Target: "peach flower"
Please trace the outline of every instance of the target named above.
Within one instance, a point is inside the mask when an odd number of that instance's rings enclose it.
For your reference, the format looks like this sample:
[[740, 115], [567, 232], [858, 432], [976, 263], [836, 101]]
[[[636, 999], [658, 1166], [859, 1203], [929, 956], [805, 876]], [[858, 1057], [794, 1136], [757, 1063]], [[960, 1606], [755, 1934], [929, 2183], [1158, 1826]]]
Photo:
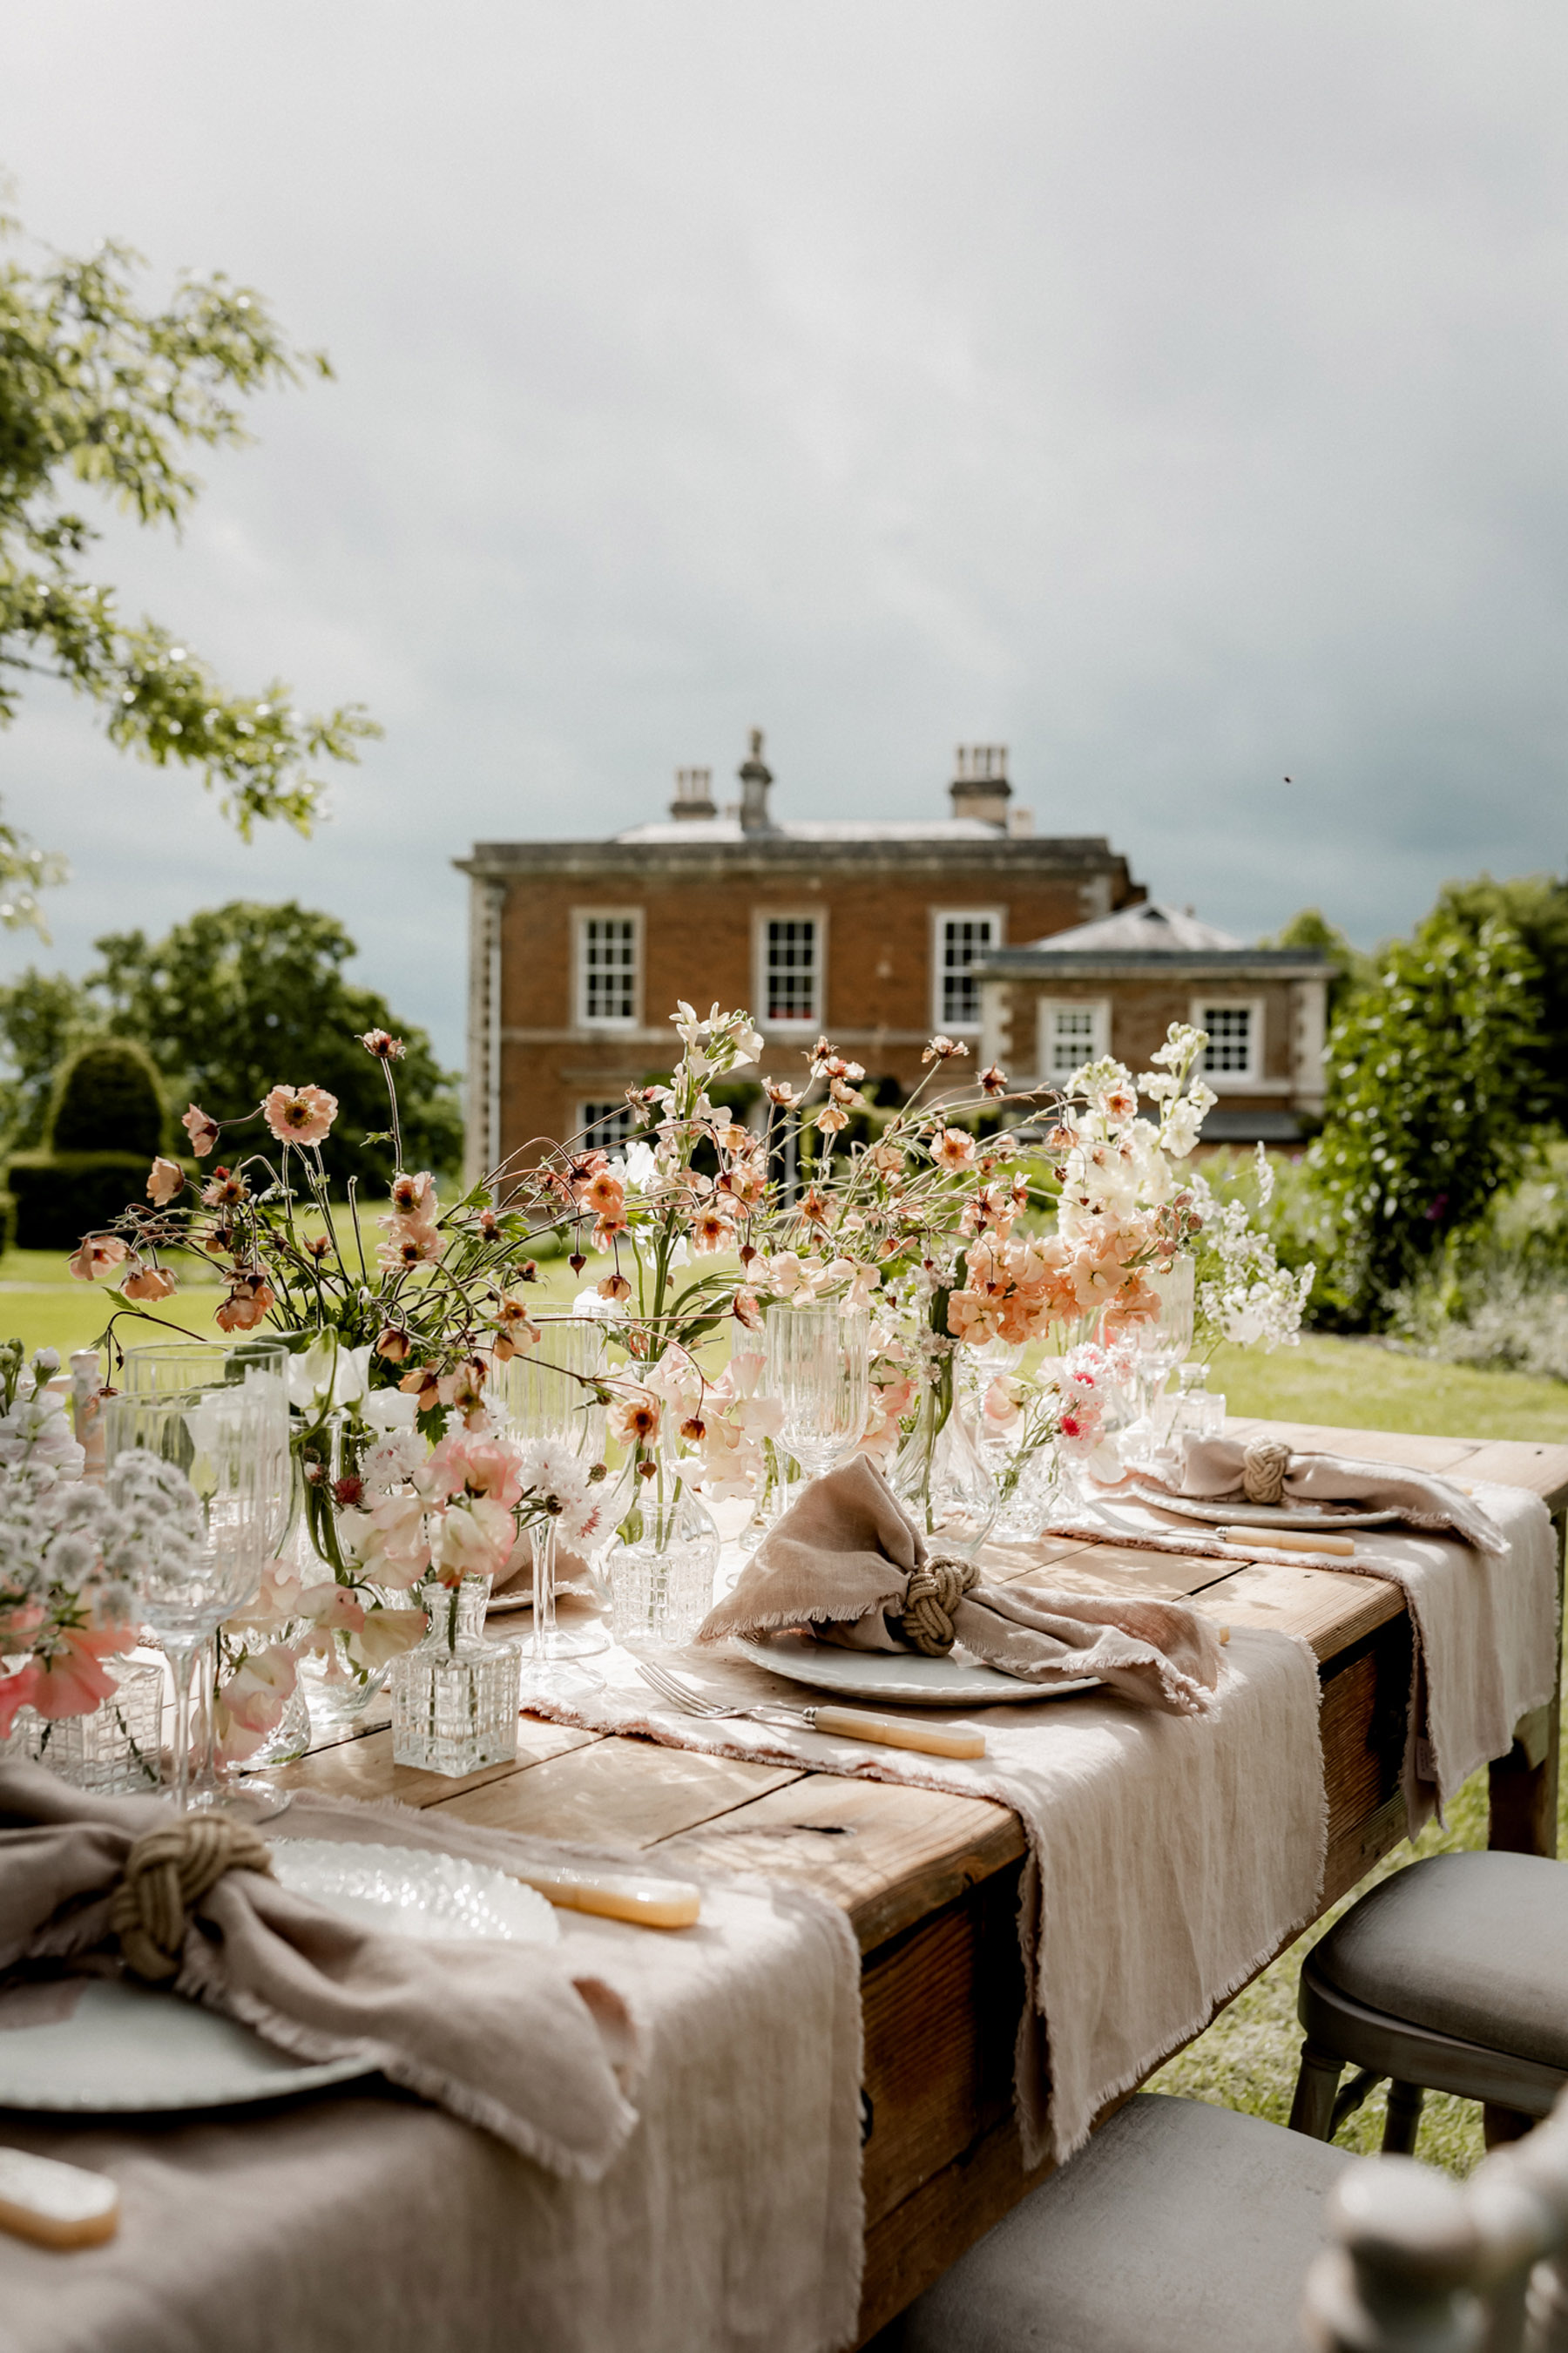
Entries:
[[185, 1181], [184, 1174], [174, 1162], [162, 1155], [154, 1156], [146, 1185], [147, 1196], [157, 1208], [166, 1206], [183, 1188]]
[[275, 1303], [275, 1293], [262, 1272], [256, 1271], [238, 1274], [229, 1293], [216, 1313], [215, 1320], [225, 1332], [251, 1330], [259, 1324]]
[[208, 1156], [217, 1145], [221, 1132], [219, 1124], [193, 1102], [182, 1118], [182, 1125], [186, 1129], [194, 1154], [202, 1158]]
[[429, 1171], [420, 1171], [414, 1175], [401, 1174], [395, 1176], [391, 1189], [392, 1206], [397, 1217], [424, 1224], [432, 1223], [439, 1208], [433, 1176]]
[[124, 1240], [113, 1236], [87, 1236], [68, 1260], [69, 1273], [77, 1280], [91, 1282], [100, 1273], [122, 1263], [130, 1255], [129, 1246]]
[[974, 1138], [962, 1128], [947, 1127], [933, 1138], [930, 1146], [931, 1157], [941, 1166], [952, 1170], [966, 1167], [973, 1162], [976, 1149]]
[[39, 1678], [28, 1696], [29, 1704], [45, 1719], [57, 1719], [89, 1714], [117, 1688], [113, 1679], [104, 1672], [100, 1660], [122, 1649], [129, 1637], [70, 1629], [61, 1630], [61, 1649], [35, 1662]]
[[268, 1130], [279, 1143], [304, 1145], [319, 1145], [327, 1136], [338, 1113], [338, 1099], [314, 1084], [294, 1089], [279, 1083], [272, 1088], [259, 1108]]
[[127, 1299], [142, 1303], [154, 1303], [173, 1296], [177, 1287], [174, 1275], [168, 1270], [153, 1266], [142, 1265], [125, 1280], [121, 1287]]

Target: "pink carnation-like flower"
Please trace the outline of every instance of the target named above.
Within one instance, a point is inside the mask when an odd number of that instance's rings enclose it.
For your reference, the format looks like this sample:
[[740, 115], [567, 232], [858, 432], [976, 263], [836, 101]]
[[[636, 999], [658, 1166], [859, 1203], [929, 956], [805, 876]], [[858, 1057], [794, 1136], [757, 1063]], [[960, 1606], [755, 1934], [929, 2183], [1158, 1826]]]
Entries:
[[182, 1118], [182, 1124], [187, 1131], [193, 1151], [197, 1157], [207, 1157], [217, 1145], [221, 1132], [219, 1124], [193, 1102]]
[[305, 1145], [319, 1145], [328, 1134], [339, 1111], [338, 1099], [314, 1084], [294, 1089], [280, 1084], [274, 1086], [259, 1107], [268, 1130], [280, 1143]]

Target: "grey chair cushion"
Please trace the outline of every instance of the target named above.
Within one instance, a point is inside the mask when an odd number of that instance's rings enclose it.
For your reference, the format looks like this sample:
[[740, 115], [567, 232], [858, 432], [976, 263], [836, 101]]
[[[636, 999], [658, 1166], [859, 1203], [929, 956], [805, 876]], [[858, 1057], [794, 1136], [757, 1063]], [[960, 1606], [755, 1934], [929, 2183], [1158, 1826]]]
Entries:
[[1115, 2116], [1074, 2158], [1026, 2200], [867, 2348], [867, 2353], [1286, 2353], [1299, 2345], [1304, 2273], [1323, 2242], [1322, 2205], [1350, 2153], [1227, 2109], [1166, 2095], [1141, 2094]]
[[1568, 2071], [1568, 1866], [1542, 1858], [1503, 1852], [1478, 1852], [1432, 1857], [1400, 1871], [1362, 1897], [1313, 1950], [1311, 1966], [1327, 1982], [1365, 2006], [1431, 2031]]

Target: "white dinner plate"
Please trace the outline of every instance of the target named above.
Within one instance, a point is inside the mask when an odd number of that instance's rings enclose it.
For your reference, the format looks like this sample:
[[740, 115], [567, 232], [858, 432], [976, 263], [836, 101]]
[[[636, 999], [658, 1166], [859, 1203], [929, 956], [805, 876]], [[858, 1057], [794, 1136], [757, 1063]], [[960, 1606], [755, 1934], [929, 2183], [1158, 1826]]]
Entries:
[[[76, 2004], [68, 2016], [0, 2030], [0, 2108], [89, 2115], [153, 2113], [252, 2104], [342, 2084], [373, 2073], [358, 2057], [303, 2065], [239, 2022], [199, 2004], [128, 1979], [86, 1978], [76, 1982]], [[274, 1872], [280, 1884], [360, 1926], [428, 1940], [477, 1939], [552, 1945], [561, 1934], [554, 1911], [544, 1897], [499, 1871], [449, 1855], [384, 1844], [279, 1838], [274, 1842]], [[47, 2004], [47, 1995], [34, 1991], [18, 2000]]]
[[942, 1658], [837, 1649], [793, 1630], [753, 1641], [736, 1638], [736, 1647], [756, 1665], [837, 1696], [859, 1698], [889, 1705], [969, 1707], [1051, 1700], [1099, 1686], [1097, 1677], [1044, 1685], [1022, 1681], [961, 1654]]
[[[1215, 1525], [1237, 1525], [1276, 1527], [1285, 1530], [1331, 1532], [1338, 1529], [1384, 1526], [1398, 1522], [1403, 1515], [1396, 1508], [1361, 1512], [1351, 1508], [1264, 1505], [1243, 1503], [1215, 1504], [1139, 1488], [1136, 1500], [1180, 1516]], [[1123, 1499], [1106, 1497], [1104, 1501], [1134, 1500], [1131, 1494]]]

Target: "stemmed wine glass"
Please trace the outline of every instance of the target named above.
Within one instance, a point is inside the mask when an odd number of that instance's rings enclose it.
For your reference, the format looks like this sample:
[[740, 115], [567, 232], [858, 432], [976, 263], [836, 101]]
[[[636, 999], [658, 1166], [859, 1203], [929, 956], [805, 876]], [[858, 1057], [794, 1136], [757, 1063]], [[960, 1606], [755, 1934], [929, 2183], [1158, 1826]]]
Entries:
[[184, 1475], [198, 1503], [199, 1540], [194, 1543], [166, 1520], [153, 1527], [135, 1581], [143, 1619], [164, 1650], [173, 1670], [176, 1703], [170, 1784], [175, 1812], [188, 1810], [192, 1683], [198, 1655], [220, 1623], [257, 1590], [272, 1519], [268, 1483], [272, 1469], [273, 1383], [262, 1374], [195, 1394], [121, 1394], [108, 1400], [104, 1409], [108, 1492], [116, 1503], [130, 1504], [136, 1495], [139, 1464], [124, 1459], [132, 1449], [157, 1457]]
[[[121, 1392], [136, 1398], [161, 1397], [195, 1406], [203, 1395], [243, 1382], [252, 1385], [265, 1378], [269, 1403], [263, 1461], [258, 1469], [268, 1513], [261, 1567], [281, 1556], [298, 1511], [299, 1487], [290, 1447], [287, 1376], [290, 1352], [280, 1339], [263, 1335], [226, 1345], [198, 1340], [147, 1344], [125, 1350], [120, 1374]], [[195, 1683], [193, 1711], [196, 1753], [186, 1801], [192, 1806], [226, 1803], [232, 1787], [216, 1767], [216, 1702], [220, 1663], [218, 1636], [216, 1629], [204, 1645]], [[263, 1795], [271, 1794], [280, 1809], [286, 1799], [256, 1781], [248, 1785]], [[243, 1596], [240, 1608], [255, 1597]]]
[[781, 1456], [794, 1457], [807, 1479], [821, 1476], [849, 1451], [863, 1433], [869, 1413], [869, 1324], [864, 1310], [846, 1310], [837, 1303], [774, 1302], [766, 1308], [766, 1389], [784, 1408], [778, 1447]]
[[[585, 1461], [596, 1460], [604, 1443], [605, 1412], [593, 1386], [606, 1363], [604, 1327], [590, 1318], [546, 1321], [537, 1344], [494, 1368], [489, 1388], [506, 1416], [512, 1437], [522, 1445], [546, 1442]], [[556, 1522], [551, 1515], [530, 1525], [533, 1590], [533, 1632], [522, 1675], [522, 1691], [571, 1698], [598, 1687], [603, 1677], [579, 1662], [609, 1647], [607, 1634], [598, 1626], [568, 1630], [556, 1622]]]

